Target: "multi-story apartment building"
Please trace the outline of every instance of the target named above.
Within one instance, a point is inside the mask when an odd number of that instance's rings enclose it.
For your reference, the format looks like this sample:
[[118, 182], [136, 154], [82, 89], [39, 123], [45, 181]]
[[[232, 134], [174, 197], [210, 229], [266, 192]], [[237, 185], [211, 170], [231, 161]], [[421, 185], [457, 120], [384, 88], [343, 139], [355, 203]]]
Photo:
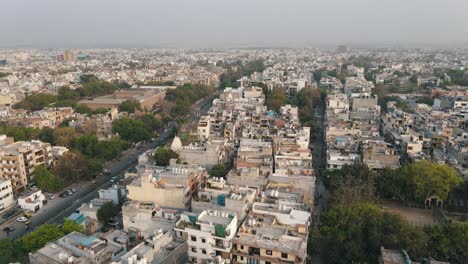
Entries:
[[146, 168], [140, 172], [140, 177], [136, 178], [131, 184], [127, 185], [128, 193], [128, 198], [135, 201], [152, 202], [160, 206], [181, 209], [190, 210], [192, 197], [194, 196], [199, 188], [203, 188], [208, 177], [206, 169], [193, 165], [188, 165], [176, 164], [174, 159], [170, 166], [164, 167], [146, 165]]
[[232, 241], [236, 235], [237, 227], [237, 215], [225, 212], [205, 210], [200, 214], [188, 213], [182, 214], [180, 219], [174, 228], [177, 237], [185, 239], [188, 245], [188, 251], [189, 259], [194, 263], [199, 263], [216, 258], [218, 256], [226, 260], [231, 260]]
[[14, 197], [12, 185], [10, 180], [0, 180], [0, 212], [10, 208], [11, 207], [15, 204], [16, 204], [15, 195]]
[[49, 166], [53, 161], [53, 157], [51, 151], [51, 144], [35, 140], [34, 140], [29, 142], [21, 141], [4, 146], [0, 148], [0, 159], [1, 163], [0, 178], [4, 179], [8, 179], [12, 181], [13, 189], [16, 191], [24, 190], [29, 181], [33, 180], [34, 176], [35, 167], [40, 165]]

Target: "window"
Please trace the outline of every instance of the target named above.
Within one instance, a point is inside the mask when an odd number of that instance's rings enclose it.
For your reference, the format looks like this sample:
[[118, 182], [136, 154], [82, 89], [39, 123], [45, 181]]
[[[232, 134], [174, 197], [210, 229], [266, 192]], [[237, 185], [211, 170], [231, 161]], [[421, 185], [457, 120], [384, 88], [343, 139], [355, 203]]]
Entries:
[[202, 249], [202, 254], [206, 254], [207, 253], [205, 249]]
[[197, 252], [197, 249], [194, 247], [190, 250], [195, 253]]
[[267, 261], [266, 260], [265, 264], [271, 264], [271, 262]]
[[206, 243], [206, 239], [204, 238], [202, 238], [201, 241], [202, 243]]
[[191, 236], [191, 241], [197, 241], [196, 237], [195, 236]]
[[266, 254], [268, 255], [272, 255], [272, 251], [270, 250], [266, 250]]
[[288, 258], [288, 254], [286, 253], [281, 253], [281, 258]]
[[243, 250], [244, 248], [243, 244], [242, 246], [241, 244], [240, 249]]

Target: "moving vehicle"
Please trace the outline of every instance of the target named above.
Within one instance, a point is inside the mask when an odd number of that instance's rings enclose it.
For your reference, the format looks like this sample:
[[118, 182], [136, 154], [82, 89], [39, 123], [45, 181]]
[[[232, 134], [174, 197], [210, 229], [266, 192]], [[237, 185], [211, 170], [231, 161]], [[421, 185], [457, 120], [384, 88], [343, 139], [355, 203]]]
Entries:
[[28, 218], [27, 218], [23, 216], [24, 217], [20, 217], [15, 220], [18, 222], [27, 222], [28, 220]]
[[11, 232], [15, 230], [15, 227], [13, 226], [8, 226], [2, 229], [6, 232]]
[[34, 213], [27, 211], [29, 212], [25, 212], [24, 215], [24, 217], [29, 218], [31, 218], [33, 214]]

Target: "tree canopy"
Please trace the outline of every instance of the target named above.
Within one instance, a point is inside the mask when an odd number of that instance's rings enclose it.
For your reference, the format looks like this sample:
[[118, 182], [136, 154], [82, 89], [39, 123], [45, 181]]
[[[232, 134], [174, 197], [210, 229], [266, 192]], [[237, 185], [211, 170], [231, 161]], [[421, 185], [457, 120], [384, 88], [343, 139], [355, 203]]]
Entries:
[[139, 102], [134, 100], [127, 100], [123, 102], [119, 105], [118, 110], [121, 112], [135, 113], [136, 110], [141, 110], [141, 106]]
[[140, 120], [128, 118], [122, 118], [114, 121], [113, 120], [112, 131], [120, 136], [120, 138], [129, 142], [138, 142], [143, 140], [147, 140], [151, 138], [153, 131], [148, 123], [146, 124]]
[[210, 172], [211, 177], [219, 177], [226, 178], [226, 176], [228, 172], [225, 166], [221, 164], [216, 164], [218, 165], [214, 165]]
[[35, 175], [34, 179], [38, 187], [42, 190], [50, 192], [55, 192], [61, 189], [64, 185], [64, 181], [61, 179], [57, 177], [50, 172], [42, 165], [41, 166], [37, 166], [35, 169]]
[[104, 223], [108, 222], [110, 220], [119, 212], [112, 202], [106, 202], [108, 203], [104, 203], [99, 209], [98, 208], [97, 215], [99, 222]]
[[178, 154], [171, 150], [172, 149], [162, 148], [162, 147], [157, 149], [154, 155], [155, 162], [157, 166], [168, 166], [170, 162], [170, 159], [177, 159], [179, 158]]

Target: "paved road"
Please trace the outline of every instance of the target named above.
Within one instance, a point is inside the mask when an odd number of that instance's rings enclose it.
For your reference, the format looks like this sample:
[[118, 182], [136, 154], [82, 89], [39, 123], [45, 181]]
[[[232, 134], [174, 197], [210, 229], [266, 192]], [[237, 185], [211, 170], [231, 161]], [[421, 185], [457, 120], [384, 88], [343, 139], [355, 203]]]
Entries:
[[[122, 153], [121, 157], [106, 164], [105, 168], [109, 170], [110, 174], [106, 176], [102, 175], [97, 177], [95, 186], [90, 182], [83, 182], [79, 184], [74, 184], [68, 187], [77, 189], [77, 192], [71, 196], [65, 198], [61, 198], [57, 195], [61, 192], [55, 194], [55, 198], [49, 201], [47, 205], [32, 216], [30, 228], [25, 230], [25, 224], [16, 222], [15, 218], [1, 225], [0, 240], [9, 237], [15, 239], [33, 230], [37, 227], [45, 223], [54, 223], [58, 224], [62, 223], [64, 218], [76, 211], [83, 203], [86, 203], [98, 196], [98, 190], [104, 188], [109, 188], [112, 184], [109, 180], [113, 177], [119, 177], [128, 169], [136, 164], [138, 160], [138, 156], [147, 150], [163, 145], [170, 139], [171, 132], [170, 129], [163, 133], [153, 142], [143, 145], [143, 148], [138, 149], [134, 148], [127, 150]], [[15, 226], [15, 231], [8, 233], [4, 232], [3, 228], [7, 226]], [[176, 125], [172, 122], [171, 126]]]
[[[313, 149], [312, 153], [313, 155], [313, 166], [316, 173], [317, 179], [315, 193], [314, 208], [312, 214], [312, 221], [314, 225], [318, 225], [321, 211], [327, 206], [328, 193], [323, 183], [322, 178], [323, 180], [322, 174], [324, 169], [326, 165], [326, 150], [324, 138], [324, 107], [325, 109], [324, 101], [321, 101], [316, 107], [315, 111], [315, 115], [317, 118], [316, 126], [317, 125], [316, 133], [312, 137], [311, 144], [310, 144]], [[314, 264], [319, 264], [324, 263], [323, 257], [320, 253], [312, 255], [311, 256], [309, 263]], [[317, 246], [316, 244], [311, 246]]]

